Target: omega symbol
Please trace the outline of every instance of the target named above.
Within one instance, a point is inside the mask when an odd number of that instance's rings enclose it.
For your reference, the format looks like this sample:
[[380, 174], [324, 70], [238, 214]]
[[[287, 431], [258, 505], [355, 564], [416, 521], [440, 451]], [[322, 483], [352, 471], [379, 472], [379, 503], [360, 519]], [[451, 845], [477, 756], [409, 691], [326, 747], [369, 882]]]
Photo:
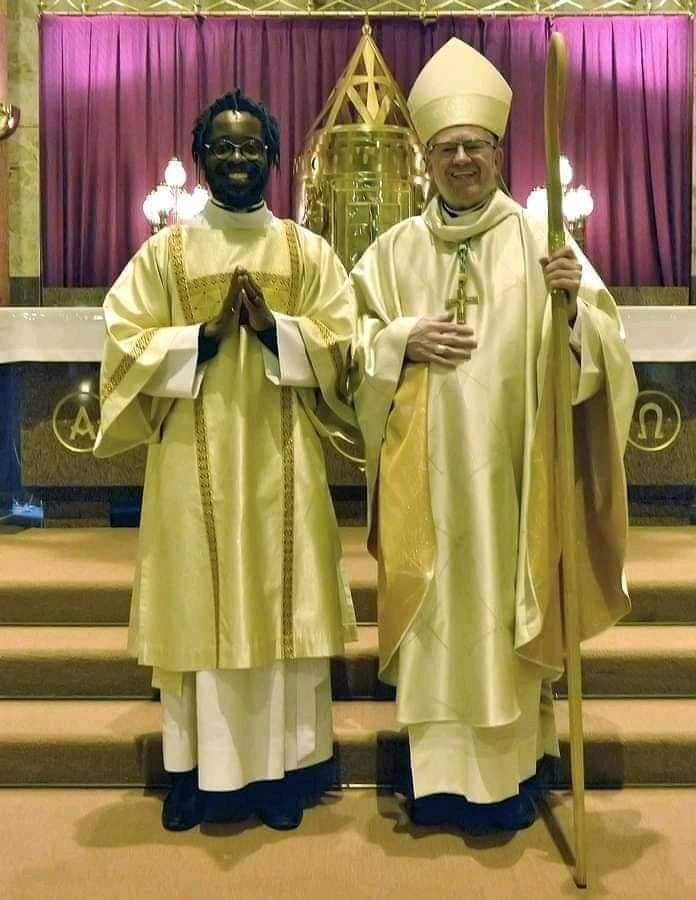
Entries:
[[637, 399], [628, 439], [629, 443], [637, 449], [646, 452], [657, 452], [665, 450], [675, 442], [681, 430], [682, 418], [679, 407], [675, 400], [664, 392], [653, 390], [646, 390], [639, 393]]

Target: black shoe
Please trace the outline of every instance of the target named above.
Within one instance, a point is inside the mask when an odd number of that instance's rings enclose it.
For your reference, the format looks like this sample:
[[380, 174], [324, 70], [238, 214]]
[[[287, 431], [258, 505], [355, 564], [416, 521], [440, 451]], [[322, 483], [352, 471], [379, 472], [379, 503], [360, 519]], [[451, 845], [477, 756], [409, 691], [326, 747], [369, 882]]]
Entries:
[[301, 824], [303, 817], [303, 806], [301, 798], [294, 791], [288, 790], [282, 779], [277, 782], [267, 782], [260, 791], [256, 812], [260, 820], [267, 826], [276, 830], [293, 830]]
[[205, 823], [228, 823], [243, 822], [252, 815], [253, 809], [247, 788], [232, 791], [202, 791], [205, 811], [204, 819]]
[[462, 810], [462, 815], [458, 823], [463, 830], [478, 834], [490, 831], [516, 831], [528, 828], [536, 821], [538, 814], [533, 798], [529, 793], [523, 792], [499, 802], [480, 804], [467, 802]]
[[409, 806], [409, 817], [414, 824], [422, 826], [441, 826], [457, 824], [460, 817], [459, 805], [464, 802], [464, 798], [454, 794], [446, 793], [439, 793], [425, 796], [411, 800]]
[[165, 829], [171, 831], [183, 831], [191, 829], [203, 821], [205, 809], [204, 800], [198, 788], [197, 768], [189, 771], [180, 773], [172, 773], [172, 788], [165, 799], [162, 812], [162, 824]]
[[321, 800], [323, 794], [333, 789], [338, 782], [334, 757], [327, 760], [311, 766], [288, 771], [283, 780], [285, 788], [298, 797], [304, 810], [316, 806]]

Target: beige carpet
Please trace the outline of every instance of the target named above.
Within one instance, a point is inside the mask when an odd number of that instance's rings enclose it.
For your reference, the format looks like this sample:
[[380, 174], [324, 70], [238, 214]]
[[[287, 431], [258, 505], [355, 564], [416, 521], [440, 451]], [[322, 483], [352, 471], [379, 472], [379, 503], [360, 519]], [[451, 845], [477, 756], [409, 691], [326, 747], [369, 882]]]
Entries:
[[[159, 707], [150, 701], [149, 674], [126, 655], [126, 622], [134, 568], [137, 532], [132, 529], [38, 529], [0, 537], [0, 785], [133, 785], [162, 784]], [[618, 628], [585, 645], [583, 666], [585, 693], [586, 760], [588, 781], [591, 786], [696, 784], [696, 528], [631, 528], [628, 573], [636, 605], [632, 625]], [[362, 625], [359, 642], [332, 666], [340, 778], [344, 784], [389, 783], [400, 746], [388, 689], [377, 681], [377, 643], [375, 627]], [[341, 528], [347, 573], [354, 591], [358, 620], [365, 624], [375, 617], [376, 570], [364, 547], [364, 528]], [[561, 736], [565, 733], [565, 703], [558, 704]]]
[[166, 834], [159, 825], [161, 798], [134, 790], [0, 790], [0, 896], [5, 900], [169, 900], [300, 900], [392, 900], [479, 898], [495, 900], [553, 900], [571, 896], [667, 900], [687, 900], [696, 896], [696, 863], [695, 844], [696, 790], [642, 789], [588, 794], [589, 855], [589, 890], [577, 892], [553, 822], [568, 828], [568, 798], [553, 799], [553, 820], [537, 822], [528, 832], [483, 839], [409, 826], [394, 797], [353, 790], [307, 813], [302, 827], [294, 833], [276, 833], [256, 824], [241, 826], [209, 826], [182, 834]]
[[[135, 529], [86, 528], [56, 529], [48, 528], [0, 535], [0, 622], [9, 624], [34, 623], [114, 624], [126, 623], [135, 563], [137, 533]], [[696, 623], [696, 527], [634, 527], [630, 529], [627, 562], [627, 572], [634, 608], [629, 620], [637, 622]], [[376, 622], [376, 564], [365, 550], [365, 529], [361, 527], [341, 527], [345, 567], [352, 589], [358, 620], [364, 622]]]
[[[127, 627], [110, 625], [11, 626], [3, 624], [0, 628], [0, 698], [114, 698], [131, 697], [150, 698], [152, 694], [150, 669], [138, 666], [127, 652]], [[585, 697], [696, 697], [696, 625], [685, 625], [647, 625], [614, 628], [583, 644], [583, 685]], [[374, 698], [392, 699], [394, 690], [378, 680], [378, 639], [376, 626], [361, 625], [358, 630], [358, 641], [347, 645], [344, 656], [332, 660], [333, 694], [335, 700]], [[565, 685], [563, 681], [555, 687], [558, 695], [565, 695]]]

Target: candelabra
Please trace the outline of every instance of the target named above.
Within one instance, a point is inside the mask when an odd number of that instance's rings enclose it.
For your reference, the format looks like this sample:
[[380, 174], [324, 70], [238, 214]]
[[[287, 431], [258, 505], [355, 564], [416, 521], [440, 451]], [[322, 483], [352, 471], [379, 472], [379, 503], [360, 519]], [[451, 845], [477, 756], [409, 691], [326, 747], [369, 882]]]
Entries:
[[189, 193], [185, 188], [187, 174], [181, 161], [175, 157], [170, 160], [165, 169], [163, 182], [148, 194], [143, 203], [143, 213], [151, 224], [153, 234], [169, 224], [174, 224], [192, 219], [202, 211], [210, 196], [208, 191], [199, 184]]
[[[573, 177], [573, 172], [570, 162], [565, 156], [560, 156], [560, 176], [563, 195], [563, 213], [569, 232], [583, 250], [585, 243], [585, 222], [594, 209], [594, 201], [590, 190], [583, 185], [573, 188], [569, 187]], [[546, 217], [547, 211], [547, 196], [546, 189], [542, 187], [535, 187], [528, 196], [526, 206], [527, 210], [535, 216]]]

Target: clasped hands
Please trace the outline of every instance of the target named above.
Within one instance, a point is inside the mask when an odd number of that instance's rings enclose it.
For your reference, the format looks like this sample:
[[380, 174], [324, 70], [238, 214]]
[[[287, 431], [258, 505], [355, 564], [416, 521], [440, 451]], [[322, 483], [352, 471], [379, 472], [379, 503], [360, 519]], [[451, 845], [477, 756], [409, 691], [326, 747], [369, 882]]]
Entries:
[[[453, 321], [453, 314], [443, 314], [435, 316], [420, 318], [412, 330], [406, 345], [406, 361], [417, 363], [437, 363], [451, 368], [470, 357], [477, 344], [474, 330], [471, 326]], [[577, 299], [581, 280], [582, 268], [572, 248], [567, 246], [548, 257], [543, 257], [540, 261], [547, 291], [562, 290], [567, 296], [567, 310], [569, 325], [573, 324], [577, 315]]]
[[220, 313], [213, 319], [204, 325], [204, 336], [213, 338], [219, 342], [232, 333], [241, 325], [247, 325], [255, 332], [260, 332], [272, 327], [274, 323], [274, 319], [261, 290], [247, 270], [242, 267], [236, 267], [233, 273], [229, 290]]

